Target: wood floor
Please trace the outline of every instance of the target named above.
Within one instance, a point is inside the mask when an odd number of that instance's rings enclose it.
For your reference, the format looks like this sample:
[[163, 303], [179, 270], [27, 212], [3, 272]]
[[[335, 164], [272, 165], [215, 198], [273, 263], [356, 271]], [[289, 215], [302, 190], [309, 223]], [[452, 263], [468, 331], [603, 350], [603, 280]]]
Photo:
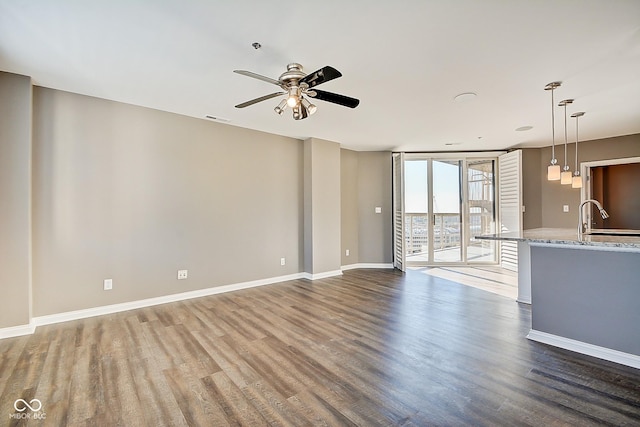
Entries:
[[525, 337], [530, 325], [530, 308], [502, 296], [415, 271], [404, 273], [393, 270], [350, 270], [341, 277], [312, 281], [300, 280], [38, 328], [34, 335], [0, 340], [0, 425], [23, 425], [27, 420], [15, 419], [15, 399], [40, 400], [46, 420], [28, 420], [29, 425], [76, 426], [152, 426], [175, 425], [208, 426], [241, 425], [419, 426], [434, 425], [541, 426], [640, 425], [640, 371], [529, 341]]

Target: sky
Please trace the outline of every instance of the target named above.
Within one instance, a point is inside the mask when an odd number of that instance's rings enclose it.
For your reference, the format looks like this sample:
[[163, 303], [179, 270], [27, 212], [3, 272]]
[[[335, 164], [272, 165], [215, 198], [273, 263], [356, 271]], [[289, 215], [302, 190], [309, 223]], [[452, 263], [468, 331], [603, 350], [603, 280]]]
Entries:
[[[451, 164], [433, 160], [434, 202], [433, 204], [435, 213], [460, 213], [459, 173], [459, 168], [457, 164]], [[405, 213], [427, 213], [427, 160], [407, 160], [404, 165], [405, 181]]]

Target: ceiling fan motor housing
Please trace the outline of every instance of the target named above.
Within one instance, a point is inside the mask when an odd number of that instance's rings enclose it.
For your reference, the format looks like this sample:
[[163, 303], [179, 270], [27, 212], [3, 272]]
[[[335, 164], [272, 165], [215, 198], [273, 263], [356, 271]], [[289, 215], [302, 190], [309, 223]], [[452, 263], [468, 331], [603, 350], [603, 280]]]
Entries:
[[297, 87], [297, 81], [305, 77], [306, 75], [302, 70], [302, 65], [295, 63], [291, 63], [287, 65], [287, 71], [282, 74], [279, 78], [279, 81], [283, 84], [287, 86], [295, 84]]

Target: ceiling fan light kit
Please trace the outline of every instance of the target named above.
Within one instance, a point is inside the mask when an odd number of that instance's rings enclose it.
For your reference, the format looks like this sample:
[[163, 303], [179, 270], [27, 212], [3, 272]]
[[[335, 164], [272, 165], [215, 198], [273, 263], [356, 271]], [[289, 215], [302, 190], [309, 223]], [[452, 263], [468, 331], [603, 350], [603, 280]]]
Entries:
[[308, 98], [316, 99], [352, 108], [358, 107], [359, 99], [311, 88], [342, 76], [334, 67], [326, 66], [310, 74], [305, 74], [301, 65], [297, 63], [291, 63], [287, 65], [287, 70], [277, 80], [244, 70], [234, 70], [235, 73], [258, 79], [278, 86], [285, 92], [278, 92], [264, 96], [236, 105], [235, 108], [243, 108], [280, 95], [287, 95], [273, 110], [281, 116], [287, 107], [292, 108], [294, 120], [303, 120], [317, 111], [317, 106], [311, 103]]
[[309, 114], [310, 115], [314, 114], [317, 110], [317, 109], [316, 105], [310, 103], [306, 98], [302, 98], [301, 102], [304, 107], [305, 107]]
[[[288, 104], [287, 101], [286, 97], [285, 99], [281, 100], [281, 101], [274, 109], [274, 110], [277, 114], [282, 115]], [[242, 108], [240, 107], [236, 106], [238, 108]]]

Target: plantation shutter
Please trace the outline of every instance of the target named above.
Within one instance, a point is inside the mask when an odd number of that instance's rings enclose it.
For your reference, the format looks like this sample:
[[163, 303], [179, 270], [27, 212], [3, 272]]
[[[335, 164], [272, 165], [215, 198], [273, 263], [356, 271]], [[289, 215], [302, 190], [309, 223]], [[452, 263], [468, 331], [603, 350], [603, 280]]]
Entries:
[[404, 208], [404, 153], [397, 153], [393, 155], [392, 165], [393, 171], [393, 210], [394, 242], [394, 254], [393, 261], [394, 267], [405, 272], [405, 241]]
[[[522, 162], [522, 150], [518, 150], [499, 156], [498, 165], [500, 232], [518, 231], [522, 231], [522, 180], [521, 176]], [[518, 250], [516, 241], [501, 241], [501, 247], [500, 254], [502, 267], [512, 271], [517, 271], [518, 265]]]

